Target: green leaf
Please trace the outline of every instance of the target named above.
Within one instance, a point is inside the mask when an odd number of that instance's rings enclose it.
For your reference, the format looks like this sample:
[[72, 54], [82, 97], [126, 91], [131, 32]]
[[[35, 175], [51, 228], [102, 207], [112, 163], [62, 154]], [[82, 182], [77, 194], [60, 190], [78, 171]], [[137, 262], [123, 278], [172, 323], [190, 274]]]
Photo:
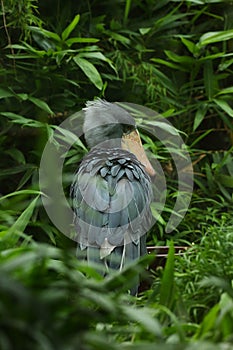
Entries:
[[14, 96], [14, 94], [10, 89], [6, 88], [7, 89], [0, 88], [0, 99]]
[[151, 29], [151, 27], [148, 27], [144, 28], [139, 28], [139, 31], [141, 35], [144, 35], [149, 33]]
[[[0, 174], [0, 178], [3, 177], [11, 176], [17, 174], [22, 173], [28, 170], [28, 169], [32, 169], [35, 170], [35, 166], [34, 166], [30, 164], [23, 164], [25, 165], [21, 165], [4, 169], [1, 170]], [[2, 198], [1, 196], [0, 200], [0, 202]]]
[[7, 233], [7, 237], [8, 236], [10, 241], [16, 243], [20, 237], [18, 234], [19, 233], [23, 233], [25, 229], [29, 223], [32, 215], [36, 206], [38, 200], [40, 196], [41, 195], [37, 195], [22, 213], [15, 222], [10, 228]]
[[109, 31], [111, 30], [107, 30], [104, 32], [109, 35], [110, 39], [113, 39], [120, 42], [124, 45], [129, 45], [131, 41], [130, 40], [130, 39], [122, 35], [115, 32]]
[[39, 34], [40, 35], [42, 34], [44, 37], [55, 40], [56, 42], [60, 42], [61, 40], [60, 36], [57, 34], [53, 32], [46, 30], [42, 28], [31, 26], [27, 27], [33, 32], [35, 32]]
[[215, 77], [213, 70], [213, 64], [212, 60], [207, 60], [204, 64], [204, 84], [206, 92], [206, 94], [209, 100], [211, 100], [214, 94], [214, 90], [216, 82]]
[[40, 108], [48, 113], [53, 115], [54, 113], [50, 108], [46, 102], [41, 100], [41, 99], [36, 98], [31, 96], [28, 96], [28, 100], [29, 100], [34, 104]]
[[229, 40], [233, 38], [233, 29], [230, 29], [230, 30], [214, 32], [209, 32], [202, 35], [199, 41], [198, 46], [203, 46], [214, 43]]
[[191, 41], [187, 39], [182, 36], [181, 35], [181, 40], [182, 42], [190, 52], [190, 53], [194, 54], [196, 49], [196, 45]]
[[45, 124], [38, 121], [36, 121], [32, 119], [23, 117], [23, 116], [10, 112], [0, 112], [0, 114], [10, 119], [13, 123], [20, 124], [24, 126], [31, 127], [38, 127], [40, 128], [45, 126]]
[[19, 191], [31, 178], [37, 169], [36, 167], [32, 167], [28, 169], [27, 169], [23, 176], [19, 182], [17, 186], [16, 192], [17, 191]]
[[76, 15], [72, 21], [65, 29], [62, 33], [62, 40], [66, 40], [77, 25], [80, 19], [80, 15], [78, 15], [80, 14]]
[[8, 150], [7, 149], [6, 154], [10, 155], [14, 160], [15, 160], [19, 163], [24, 164], [26, 164], [26, 161], [23, 153], [19, 150], [15, 148], [13, 148]]
[[28, 100], [28, 94], [26, 93], [18, 93], [17, 96], [18, 97], [23, 101], [24, 101]]
[[124, 19], [124, 24], [126, 24], [128, 19], [129, 14], [131, 5], [131, 0], [126, 0], [125, 4]]
[[225, 100], [219, 99], [213, 99], [214, 102], [225, 112], [231, 117], [233, 117], [233, 110]]
[[166, 122], [167, 121], [162, 122], [158, 121], [148, 121], [144, 120], [143, 123], [146, 125], [152, 125], [163, 130], [172, 135], [176, 135], [175, 136], [179, 135], [179, 131], [172, 125]]
[[215, 306], [210, 309], [210, 310], [204, 318], [200, 325], [199, 330], [198, 328], [196, 335], [195, 333], [194, 339], [205, 339], [206, 335], [212, 330], [216, 327], [216, 323], [220, 308], [220, 306], [221, 305], [217, 304]]
[[216, 95], [231, 94], [233, 94], [233, 86], [230, 86], [230, 87], [223, 89], [220, 90]]
[[164, 65], [173, 69], [187, 72], [190, 69], [187, 69], [187, 67], [170, 62], [159, 58], [151, 58], [150, 60], [156, 63], [159, 63]]
[[192, 57], [188, 56], [182, 56], [178, 55], [171, 51], [167, 50], [165, 50], [165, 53], [169, 59], [177, 63], [185, 64], [188, 65], [192, 65], [194, 63], [194, 59]]
[[42, 193], [42, 192], [35, 190], [19, 190], [21, 191], [16, 191], [8, 194], [1, 197], [0, 196], [0, 201], [4, 200], [13, 196], [20, 195], [32, 195], [36, 194], [37, 195], [41, 195]]
[[79, 54], [78, 56], [81, 57], [90, 58], [104, 61], [104, 62], [108, 63], [111, 68], [115, 71], [116, 71], [116, 69], [113, 65], [111, 60], [109, 59], [104, 55], [100, 52], [98, 51], [94, 51], [92, 52], [84, 52]]
[[160, 337], [162, 336], [161, 327], [157, 320], [150, 315], [149, 310], [148, 311], [145, 307], [142, 309], [137, 309], [133, 307], [130, 307], [125, 305], [123, 309], [123, 310], [126, 314], [131, 320], [139, 323], [145, 330], [154, 335]]
[[87, 38], [75, 37], [73, 38], [68, 39], [67, 38], [66, 43], [69, 47], [76, 43], [95, 43], [99, 41], [99, 39], [91, 38]]
[[208, 109], [208, 105], [206, 104], [201, 104], [198, 108], [194, 119], [193, 130], [194, 131], [196, 130], [203, 120], [205, 116]]
[[171, 241], [170, 245], [166, 263], [163, 274], [161, 283], [160, 292], [160, 304], [161, 304], [171, 309], [174, 299], [174, 268], [175, 254], [174, 245]]
[[80, 68], [84, 73], [96, 87], [100, 90], [101, 90], [103, 86], [103, 82], [101, 77], [94, 65], [85, 59], [78, 56], [75, 56], [74, 59], [75, 62]]
[[221, 183], [222, 185], [226, 187], [233, 188], [233, 180], [232, 176], [227, 175], [223, 174], [220, 174], [216, 176], [217, 181]]

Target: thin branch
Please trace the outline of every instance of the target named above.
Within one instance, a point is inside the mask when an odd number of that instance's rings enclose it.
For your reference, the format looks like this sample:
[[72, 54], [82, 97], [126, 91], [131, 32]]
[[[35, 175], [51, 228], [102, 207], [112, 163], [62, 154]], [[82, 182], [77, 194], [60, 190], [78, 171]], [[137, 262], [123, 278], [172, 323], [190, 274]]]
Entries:
[[[10, 47], [11, 53], [13, 56], [14, 54], [14, 49], [12, 47], [11, 36], [10, 38], [9, 32], [7, 26], [5, 11], [4, 3], [3, 0], [1, 0], [2, 12], [3, 21], [4, 27], [8, 42], [8, 46]], [[15, 66], [15, 59], [14, 61], [14, 68]]]

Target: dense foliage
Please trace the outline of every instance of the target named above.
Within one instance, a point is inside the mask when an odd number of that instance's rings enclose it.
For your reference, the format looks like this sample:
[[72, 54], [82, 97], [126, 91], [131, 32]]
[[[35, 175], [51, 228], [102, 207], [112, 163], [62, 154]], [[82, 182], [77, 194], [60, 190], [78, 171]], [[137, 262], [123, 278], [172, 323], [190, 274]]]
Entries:
[[[233, 299], [232, 279], [233, 177], [233, 126], [232, 122], [233, 66], [233, 2], [225, 0], [173, 0], [119, 1], [1, 0], [0, 67], [0, 149], [1, 153], [0, 176], [0, 349], [18, 349], [161, 349], [232, 349]], [[178, 227], [171, 233], [165, 233], [166, 222], [174, 210], [174, 202], [178, 194], [176, 169], [168, 150], [142, 128], [141, 135], [145, 146], [160, 162], [166, 175], [167, 187], [166, 206], [148, 236], [148, 245], [170, 245], [167, 263], [150, 273], [148, 289], [134, 299], [126, 293], [135, 274], [142, 272], [150, 261], [150, 257], [106, 279], [102, 279], [94, 270], [75, 258], [75, 244], [61, 233], [50, 221], [42, 205], [38, 179], [41, 156], [45, 145], [57, 125], [82, 108], [86, 100], [102, 97], [110, 101], [125, 101], [150, 107], [180, 130], [191, 157], [194, 170], [194, 192], [188, 212]], [[68, 192], [70, 176], [87, 149], [81, 138], [67, 153], [64, 165], [64, 187]], [[190, 247], [181, 255], [175, 256], [172, 240], [176, 244]]]

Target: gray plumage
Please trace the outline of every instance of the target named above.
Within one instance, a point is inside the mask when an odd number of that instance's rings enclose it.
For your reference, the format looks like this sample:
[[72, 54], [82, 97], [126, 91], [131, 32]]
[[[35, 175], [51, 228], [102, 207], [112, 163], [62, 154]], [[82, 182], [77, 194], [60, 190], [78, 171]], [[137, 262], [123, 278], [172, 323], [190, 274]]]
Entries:
[[[87, 143], [91, 149], [82, 162], [74, 177], [71, 189], [71, 196], [73, 200], [74, 220], [77, 234], [78, 248], [78, 256], [84, 256], [88, 261], [93, 262], [102, 267], [102, 274], [108, 273], [112, 269], [122, 269], [129, 262], [146, 254], [146, 233], [150, 227], [151, 219], [150, 205], [152, 198], [151, 179], [134, 154], [120, 148], [119, 140], [127, 129], [135, 129], [135, 123], [131, 115], [122, 108], [102, 100], [96, 102], [88, 102], [85, 111], [84, 133]], [[137, 286], [130, 292], [136, 294]]]

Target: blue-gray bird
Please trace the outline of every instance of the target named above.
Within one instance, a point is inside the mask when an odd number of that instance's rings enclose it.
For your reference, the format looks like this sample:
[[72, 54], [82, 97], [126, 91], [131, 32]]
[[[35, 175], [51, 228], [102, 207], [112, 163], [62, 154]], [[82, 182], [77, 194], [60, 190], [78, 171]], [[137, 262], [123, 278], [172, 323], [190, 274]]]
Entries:
[[[145, 153], [136, 127], [134, 118], [127, 111], [116, 104], [99, 99], [95, 101], [88, 101], [84, 110], [84, 124], [83, 129], [86, 142], [90, 150], [81, 163], [74, 177], [71, 189], [71, 195], [75, 217], [74, 221], [78, 244], [78, 256], [86, 258], [88, 262], [95, 263], [98, 269], [102, 266], [103, 274], [107, 274], [112, 269], [121, 269], [128, 263], [146, 254], [146, 235], [151, 223], [151, 216], [150, 205], [152, 197], [151, 177], [156, 174]], [[137, 293], [137, 285], [131, 291], [132, 295]]]

